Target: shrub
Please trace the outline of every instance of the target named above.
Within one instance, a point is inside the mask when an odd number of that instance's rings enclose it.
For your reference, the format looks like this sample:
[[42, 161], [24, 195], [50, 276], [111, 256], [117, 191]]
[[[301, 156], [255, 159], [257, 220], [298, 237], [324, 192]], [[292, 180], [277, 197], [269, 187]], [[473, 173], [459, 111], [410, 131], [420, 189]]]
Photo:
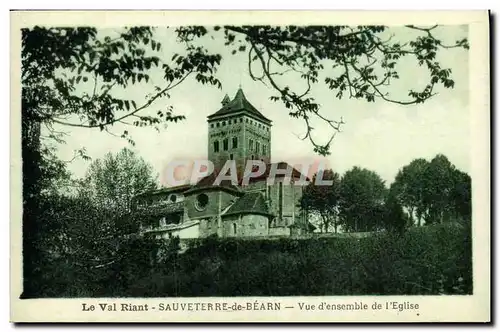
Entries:
[[[472, 294], [472, 261], [470, 228], [452, 224], [437, 225], [413, 228], [404, 233], [381, 232], [365, 238], [339, 237], [326, 237], [306, 239], [208, 239], [195, 241], [185, 253], [178, 255], [171, 252], [168, 259], [152, 263], [148, 261], [148, 250], [155, 246], [136, 241], [124, 248], [126, 260], [95, 272], [78, 269], [72, 264], [60, 265], [65, 268], [47, 270], [51, 275], [44, 279], [46, 296], [109, 296], [162, 297], [239, 296], [348, 295], [411, 295]], [[77, 284], [70, 280], [78, 280]]]

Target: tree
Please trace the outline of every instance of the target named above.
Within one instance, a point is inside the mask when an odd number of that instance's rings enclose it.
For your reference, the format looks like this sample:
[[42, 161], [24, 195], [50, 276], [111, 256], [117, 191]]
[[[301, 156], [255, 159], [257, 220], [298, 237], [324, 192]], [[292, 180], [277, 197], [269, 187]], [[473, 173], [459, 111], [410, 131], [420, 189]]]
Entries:
[[134, 223], [131, 225], [122, 225], [116, 228], [112, 227], [113, 234], [119, 234], [124, 231], [118, 228], [124, 227], [129, 230], [133, 230], [136, 225], [136, 220], [130, 219], [132, 199], [138, 194], [159, 188], [157, 176], [154, 172], [153, 167], [138, 156], [131, 150], [124, 148], [115, 156], [110, 153], [106, 154], [104, 158], [93, 161], [89, 167], [86, 175], [82, 181], [82, 186], [80, 189], [79, 196], [90, 202], [93, 206], [99, 210], [109, 210], [115, 217]]
[[404, 211], [403, 207], [398, 198], [398, 194], [393, 183], [390, 188], [388, 194], [384, 203], [384, 215], [383, 220], [385, 229], [399, 234], [403, 233], [410, 225], [412, 221]]
[[[55, 129], [54, 124], [73, 127], [99, 128], [108, 131], [111, 125], [131, 119], [134, 126], [156, 125], [181, 120], [181, 116], [174, 115], [171, 108], [158, 110], [155, 117], [138, 113], [151, 106], [158, 99], [168, 97], [168, 92], [194, 72], [202, 83], [221, 84], [210, 75], [219, 57], [205, 54], [202, 49], [186, 48], [187, 54], [179, 59], [173, 66], [161, 62], [157, 55], [162, 46], [153, 39], [153, 30], [149, 27], [131, 27], [114, 34], [101, 36], [95, 28], [46, 28], [36, 27], [22, 30], [22, 148], [23, 170], [23, 256], [31, 258], [24, 260], [25, 291], [36, 270], [34, 263], [41, 251], [38, 244], [41, 240], [39, 216], [41, 212], [42, 191], [65, 168], [49, 151], [47, 147], [51, 142], [64, 143], [64, 133]], [[153, 94], [148, 96], [141, 106], [134, 101], [116, 97], [111, 90], [117, 87], [125, 88], [142, 81], [149, 82], [149, 71], [160, 66], [165, 71], [164, 85], [152, 88]], [[42, 129], [46, 129], [49, 135], [42, 137]], [[124, 131], [122, 137], [129, 139], [128, 132]]]
[[443, 154], [437, 154], [430, 162], [422, 158], [416, 159], [409, 164], [403, 167], [398, 173], [392, 187], [398, 200], [408, 212], [411, 224], [415, 214], [417, 221], [417, 225], [421, 226], [424, 219], [427, 224], [443, 222], [452, 218], [465, 220], [470, 219], [471, 207], [471, 180], [468, 174], [458, 170]]
[[441, 223], [447, 220], [449, 220], [455, 208], [452, 197], [456, 179], [454, 175], [456, 168], [451, 163], [446, 156], [438, 153], [430, 162], [428, 167], [426, 168], [423, 179], [424, 191], [424, 203], [427, 209], [426, 222], [430, 224], [435, 223]]
[[383, 227], [383, 219], [384, 203], [387, 190], [383, 181], [378, 174], [370, 170], [358, 167], [354, 167], [345, 173], [340, 182], [340, 190], [339, 213], [342, 226], [348, 231], [373, 231]]
[[410, 223], [413, 223], [416, 215], [417, 223], [421, 227], [422, 218], [426, 210], [426, 206], [424, 204], [424, 193], [425, 187], [423, 179], [428, 165], [428, 161], [422, 158], [419, 158], [414, 160], [400, 170], [397, 175], [392, 188], [400, 203], [408, 211]]
[[472, 215], [472, 203], [471, 180], [470, 176], [466, 173], [456, 169], [453, 173], [454, 181], [453, 179], [454, 185], [450, 194], [450, 198], [452, 202], [454, 209], [456, 218], [461, 219], [465, 221], [470, 223]]
[[[333, 120], [330, 114], [325, 114], [310, 93], [315, 84], [324, 83], [339, 100], [345, 96], [370, 102], [378, 100], [405, 105], [420, 104], [435, 95], [437, 86], [441, 85], [447, 88], [453, 88], [454, 84], [450, 68], [445, 68], [437, 61], [436, 57], [440, 50], [452, 48], [470, 48], [465, 38], [450, 44], [442, 41], [435, 36], [439, 26], [425, 27], [405, 26], [406, 32], [415, 34], [414, 38], [406, 42], [394, 39], [388, 26], [338, 26], [215, 26], [212, 31], [200, 26], [184, 27], [177, 29], [178, 37], [183, 41], [190, 44], [218, 33], [224, 37], [226, 46], [231, 48], [233, 54], [240, 52], [247, 52], [249, 74], [253, 80], [261, 82], [271, 87], [277, 94], [270, 98], [275, 101], [281, 101], [288, 110], [291, 117], [302, 119], [306, 127], [306, 133], [303, 139], [308, 139], [312, 144], [316, 152], [323, 155], [329, 154], [330, 144], [343, 123], [343, 119]], [[413, 58], [416, 66], [425, 68], [429, 74], [427, 82], [421, 86], [412, 87], [406, 96], [391, 96], [388, 89], [401, 77], [396, 65], [404, 58]], [[318, 143], [312, 136], [312, 119], [326, 122], [332, 130], [331, 138], [323, 143]], [[303, 90], [293, 91], [288, 82], [303, 82]]]
[[321, 217], [320, 226], [321, 231], [327, 233], [332, 222], [336, 234], [338, 230], [338, 207], [340, 183], [340, 175], [330, 170], [326, 170], [323, 174], [319, 174], [324, 181], [332, 181], [332, 185], [317, 185], [315, 184], [318, 174], [315, 174], [312, 181], [305, 187], [301, 199], [301, 207], [310, 213], [317, 214]]

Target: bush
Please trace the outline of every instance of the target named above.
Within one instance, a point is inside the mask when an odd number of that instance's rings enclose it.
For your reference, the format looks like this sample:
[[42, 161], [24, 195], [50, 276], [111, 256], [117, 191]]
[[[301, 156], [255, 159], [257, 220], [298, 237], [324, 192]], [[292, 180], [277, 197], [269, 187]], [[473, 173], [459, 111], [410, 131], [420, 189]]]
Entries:
[[[403, 234], [397, 233], [380, 233], [364, 238], [352, 238], [326, 237], [307, 239], [264, 239], [260, 240], [226, 239], [214, 239], [196, 240], [184, 254], [171, 254], [169, 259], [147, 264], [146, 245], [138, 241], [127, 247], [130, 251], [118, 265], [101, 270], [98, 275], [91, 275], [89, 271], [69, 269], [71, 273], [60, 273], [61, 269], [46, 270], [53, 275], [44, 280], [50, 293], [44, 296], [80, 296], [163, 297], [245, 296], [370, 295], [411, 295], [472, 294], [472, 264], [470, 228], [449, 224], [411, 228]], [[69, 280], [65, 280], [65, 276], [79, 279], [78, 286]]]

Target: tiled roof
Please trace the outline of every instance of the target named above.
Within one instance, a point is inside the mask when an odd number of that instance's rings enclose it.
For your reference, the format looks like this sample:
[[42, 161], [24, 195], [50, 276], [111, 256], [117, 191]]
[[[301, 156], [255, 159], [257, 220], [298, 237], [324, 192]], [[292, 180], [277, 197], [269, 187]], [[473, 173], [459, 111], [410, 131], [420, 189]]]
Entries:
[[222, 180], [219, 185], [214, 185], [215, 181], [217, 177], [217, 175], [215, 172], [201, 179], [193, 186], [188, 190], [187, 189], [186, 194], [202, 189], [213, 188], [218, 188], [227, 189], [238, 192], [241, 190], [236, 186], [234, 186], [230, 180]]
[[223, 215], [246, 214], [261, 214], [270, 215], [267, 205], [263, 196], [260, 192], [249, 192], [236, 201]]
[[166, 187], [158, 189], [153, 191], [149, 191], [136, 195], [136, 197], [140, 197], [158, 195], [170, 193], [174, 193], [183, 192], [189, 189], [192, 186], [189, 184], [183, 184], [185, 185], [181, 185], [173, 187]]
[[[277, 163], [272, 163], [266, 164], [266, 168], [264, 173], [261, 175], [257, 177], [253, 177], [249, 179], [249, 183], [256, 182], [265, 180], [269, 177], [272, 165], [277, 165], [277, 169], [283, 170], [288, 168], [292, 168], [291, 174], [293, 179], [297, 179], [301, 177], [302, 175], [303, 174], [292, 166], [285, 162], [279, 162]], [[285, 176], [282, 174], [276, 174], [276, 178], [281, 178]], [[309, 181], [309, 179], [306, 175], [306, 181]], [[255, 166], [253, 170], [256, 171], [257, 167]], [[240, 185], [242, 181], [242, 179], [241, 178], [240, 181]]]
[[246, 112], [250, 115], [255, 117], [267, 123], [271, 123], [271, 120], [267, 118], [252, 105], [246, 98], [241, 88], [237, 92], [233, 100], [229, 100], [228, 96], [226, 95], [223, 101], [225, 104], [221, 109], [208, 117], [209, 120], [220, 116], [224, 116], [241, 111]]

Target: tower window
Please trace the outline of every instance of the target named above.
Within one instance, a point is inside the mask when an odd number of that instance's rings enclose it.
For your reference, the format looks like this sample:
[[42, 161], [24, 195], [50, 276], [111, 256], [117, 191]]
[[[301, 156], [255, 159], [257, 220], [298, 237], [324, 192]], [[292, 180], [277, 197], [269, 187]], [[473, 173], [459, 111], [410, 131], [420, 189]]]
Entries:
[[232, 122], [232, 120], [228, 120], [228, 124], [231, 124]]
[[224, 120], [222, 123], [222, 126], [225, 126], [226, 124], [226, 122]]
[[246, 122], [247, 123], [249, 123], [249, 119], [247, 117]]
[[244, 122], [243, 121], [243, 118], [240, 118], [240, 123]]
[[216, 127], [219, 127], [220, 125], [219, 121], [218, 123], [217, 121]]
[[238, 148], [238, 141], [237, 137], [233, 137], [232, 142], [232, 148], [234, 149]]
[[214, 124], [213, 123], [210, 125], [212, 129], [213, 127], [214, 129]]
[[214, 141], [214, 152], [219, 152], [219, 141]]
[[253, 151], [254, 147], [254, 141], [251, 139], [249, 139], [249, 150], [252, 151]]
[[256, 143], [255, 151], [257, 155], [260, 154], [260, 144], [261, 143], [257, 142]]
[[236, 234], [237, 230], [237, 226], [236, 223], [234, 223], [232, 224], [233, 228], [233, 234]]
[[223, 150], [226, 151], [228, 150], [228, 144], [229, 146], [228, 141], [228, 139], [227, 138], [223, 140]]

